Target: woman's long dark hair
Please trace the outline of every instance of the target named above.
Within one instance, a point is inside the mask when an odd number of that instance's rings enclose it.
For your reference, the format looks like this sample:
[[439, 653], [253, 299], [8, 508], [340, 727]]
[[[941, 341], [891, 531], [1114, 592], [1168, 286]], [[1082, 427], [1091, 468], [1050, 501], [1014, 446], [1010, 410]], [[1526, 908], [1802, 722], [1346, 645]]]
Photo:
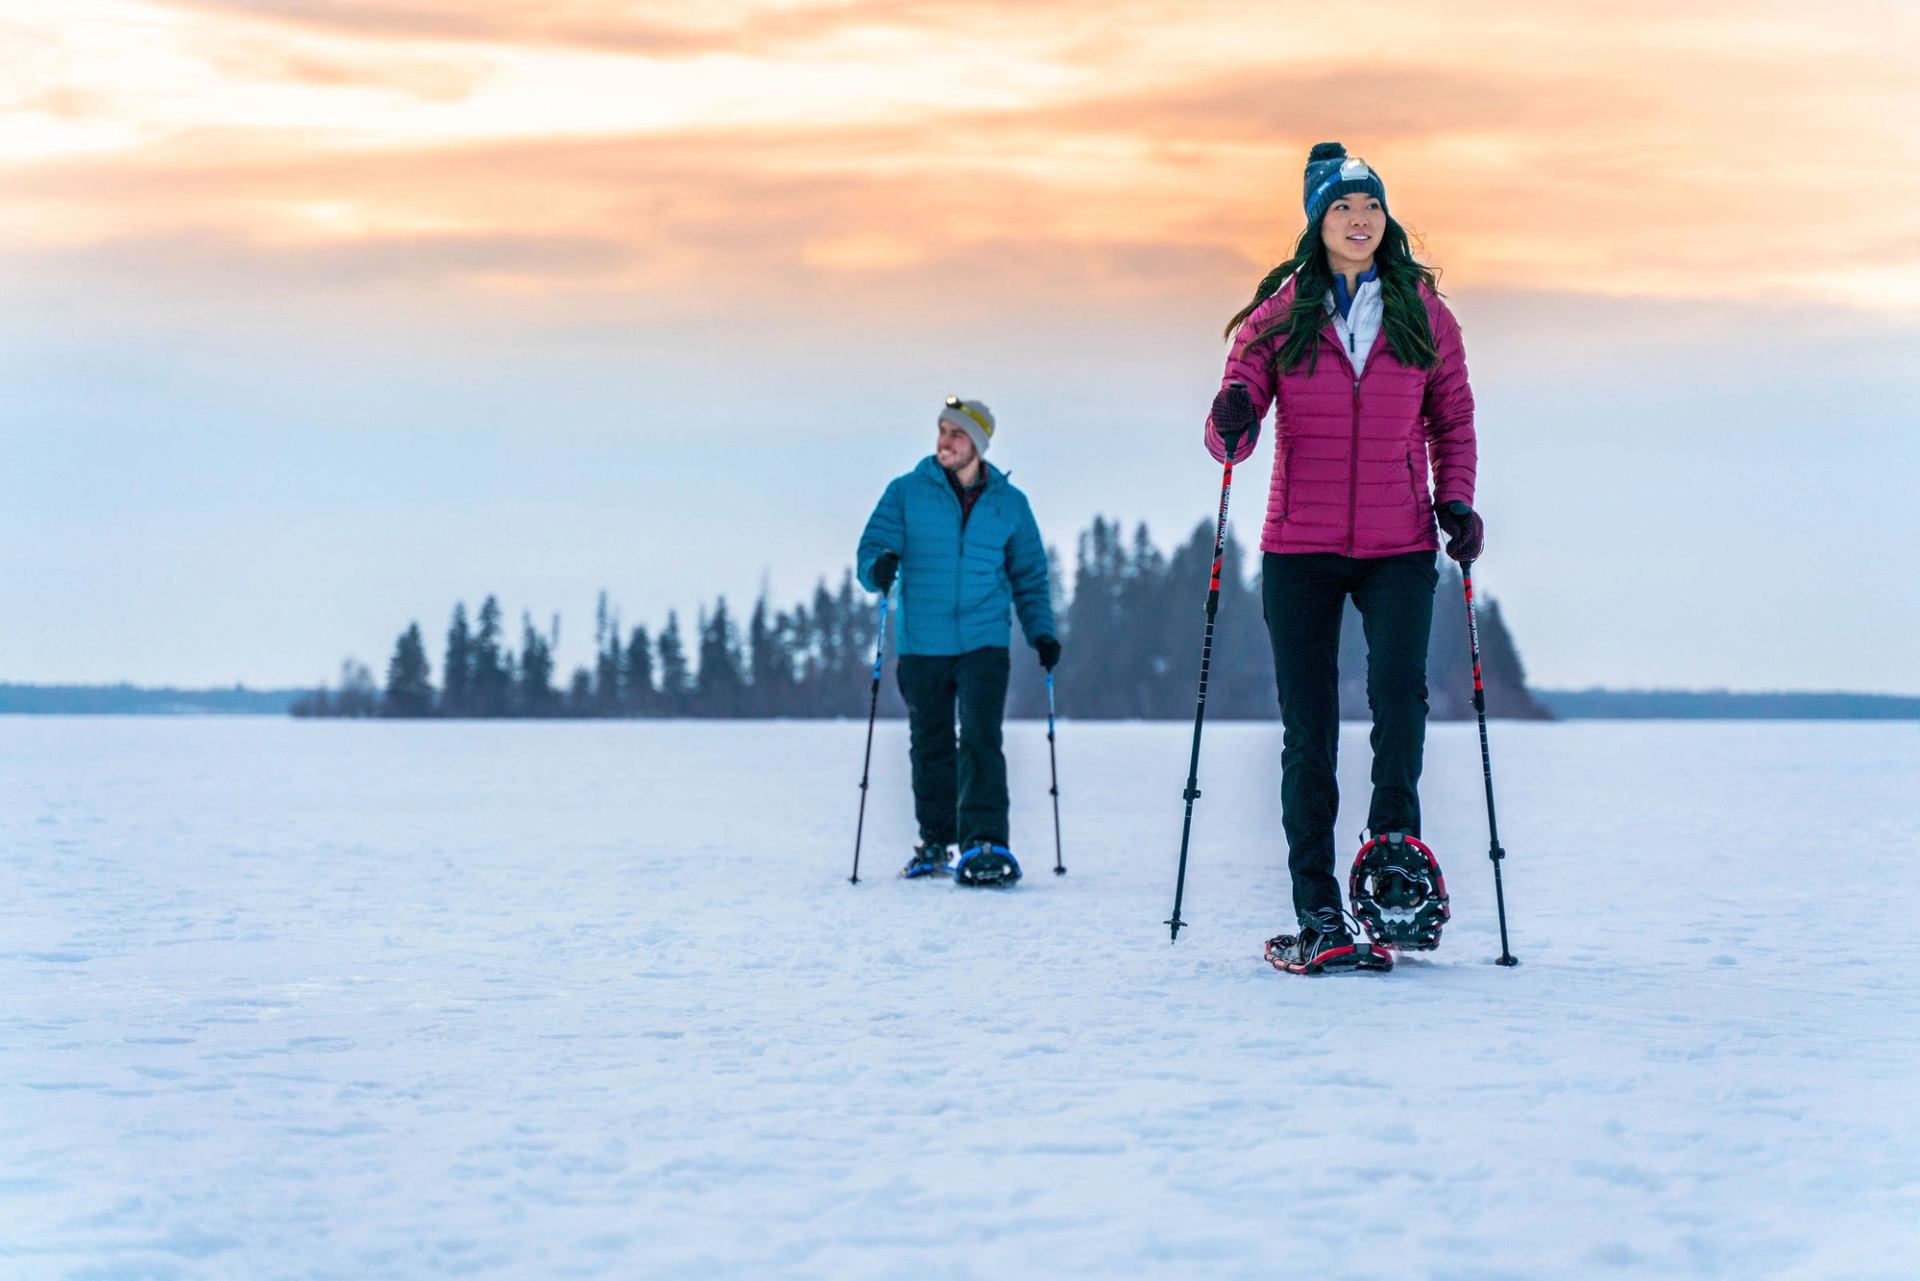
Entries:
[[[1301, 234], [1292, 256], [1269, 271], [1257, 286], [1252, 300], [1229, 320], [1224, 333], [1230, 342], [1248, 317], [1291, 278], [1295, 279], [1295, 292], [1288, 313], [1254, 339], [1255, 343], [1285, 335], [1275, 354], [1275, 366], [1290, 373], [1306, 358], [1311, 372], [1317, 362], [1319, 334], [1325, 320], [1324, 297], [1333, 287], [1333, 274], [1321, 234], [1325, 213]], [[1428, 369], [1437, 364], [1437, 353], [1420, 286], [1435, 289], [1438, 272], [1414, 259], [1408, 232], [1390, 216], [1374, 261], [1381, 285], [1384, 308], [1383, 331], [1392, 354], [1404, 365]]]

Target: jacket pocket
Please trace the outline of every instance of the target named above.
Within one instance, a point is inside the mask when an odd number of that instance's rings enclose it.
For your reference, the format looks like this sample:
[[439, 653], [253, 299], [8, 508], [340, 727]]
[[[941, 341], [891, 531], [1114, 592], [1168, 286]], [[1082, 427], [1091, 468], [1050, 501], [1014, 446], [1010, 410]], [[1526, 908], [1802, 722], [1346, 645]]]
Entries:
[[1280, 472], [1277, 517], [1278, 521], [1284, 521], [1288, 515], [1290, 503], [1293, 439], [1283, 438], [1277, 442], [1280, 461]]
[[1413, 515], [1415, 525], [1424, 531], [1432, 525], [1433, 511], [1431, 496], [1421, 483], [1414, 453], [1410, 449], [1405, 456], [1406, 465], [1409, 481], [1409, 491], [1413, 501]]

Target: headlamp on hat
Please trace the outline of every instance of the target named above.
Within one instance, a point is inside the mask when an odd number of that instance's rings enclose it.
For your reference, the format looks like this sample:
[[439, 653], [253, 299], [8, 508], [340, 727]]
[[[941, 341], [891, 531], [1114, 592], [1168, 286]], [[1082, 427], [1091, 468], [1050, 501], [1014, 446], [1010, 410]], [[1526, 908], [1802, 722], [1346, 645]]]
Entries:
[[984, 456], [991, 442], [996, 423], [991, 412], [983, 402], [965, 400], [949, 394], [939, 415], [939, 421], [949, 424], [966, 433], [973, 442], [978, 453]]

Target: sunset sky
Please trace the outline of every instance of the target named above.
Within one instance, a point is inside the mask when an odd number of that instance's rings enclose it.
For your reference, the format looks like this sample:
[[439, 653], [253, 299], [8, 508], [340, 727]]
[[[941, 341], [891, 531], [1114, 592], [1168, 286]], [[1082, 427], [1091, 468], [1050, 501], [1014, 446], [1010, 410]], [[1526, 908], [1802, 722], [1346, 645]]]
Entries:
[[[1337, 138], [1374, 163], [1463, 324], [1479, 403], [1487, 580], [1539, 684], [1920, 690], [1913, 489], [1920, 472], [1920, 6], [1628, 1], [1461, 5], [763, 3], [631, 4], [597, 0], [0, 0], [0, 680], [311, 683], [353, 653], [378, 668], [410, 619], [437, 641], [455, 598], [566, 616], [562, 662], [582, 662], [597, 589], [607, 587], [631, 625], [767, 588], [784, 605], [842, 569], [879, 488], [927, 452], [942, 395], [984, 398], [1003, 421], [992, 458], [1013, 470], [1062, 555], [1096, 511], [1182, 538], [1214, 505], [1219, 479], [1197, 436], [1224, 355], [1219, 328], [1301, 229], [1300, 166], [1314, 141]], [[1257, 539], [1264, 482], [1239, 486], [1236, 528]]]

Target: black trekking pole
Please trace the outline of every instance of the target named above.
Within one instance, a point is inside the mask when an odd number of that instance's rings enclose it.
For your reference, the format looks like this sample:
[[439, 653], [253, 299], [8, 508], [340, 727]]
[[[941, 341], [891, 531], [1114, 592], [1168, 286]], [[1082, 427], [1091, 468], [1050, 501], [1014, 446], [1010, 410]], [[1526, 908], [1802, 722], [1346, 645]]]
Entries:
[[1062, 860], [1059, 813], [1059, 794], [1055, 748], [1054, 674], [1049, 670], [1046, 674], [1046, 685], [1048, 704], [1048, 716], [1047, 735], [1049, 746], [1051, 793], [1053, 799], [1054, 827], [1056, 842], [1056, 866], [1054, 870], [1057, 876], [1067, 873]]
[[1234, 453], [1240, 437], [1236, 434], [1231, 437], [1223, 436], [1225, 459], [1209, 589], [1205, 608], [1206, 616], [1189, 774], [1184, 792], [1185, 810], [1173, 912], [1166, 922], [1170, 927], [1170, 942], [1177, 942], [1178, 932], [1185, 923], [1180, 916], [1194, 802], [1201, 794], [1197, 784], [1197, 771], [1213, 640], [1219, 599], [1221, 563], [1223, 558]]
[[871, 752], [886, 633], [889, 597], [883, 594], [879, 611], [876, 650], [872, 672], [869, 716], [862, 778], [859, 785], [861, 791], [851, 883], [858, 885], [858, 864], [864, 824], [864, 811], [869, 783]]
[[1509, 950], [1501, 867], [1505, 854], [1498, 840], [1490, 762], [1482, 671], [1471, 574], [1473, 561], [1462, 562], [1462, 568], [1472, 662], [1474, 699], [1477, 716], [1490, 834], [1490, 853], [1495, 879], [1497, 909], [1502, 950], [1496, 964], [1511, 967], [1520, 963]]

